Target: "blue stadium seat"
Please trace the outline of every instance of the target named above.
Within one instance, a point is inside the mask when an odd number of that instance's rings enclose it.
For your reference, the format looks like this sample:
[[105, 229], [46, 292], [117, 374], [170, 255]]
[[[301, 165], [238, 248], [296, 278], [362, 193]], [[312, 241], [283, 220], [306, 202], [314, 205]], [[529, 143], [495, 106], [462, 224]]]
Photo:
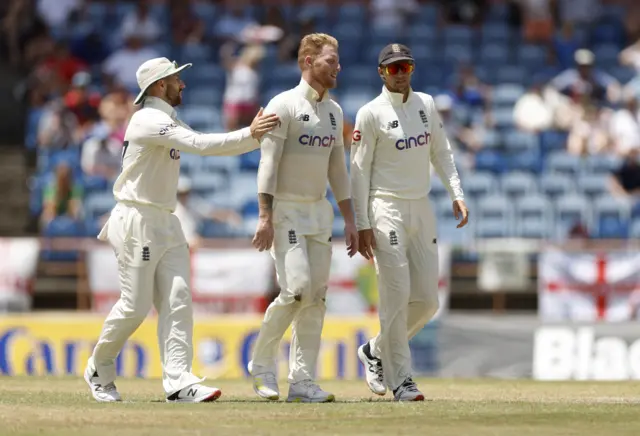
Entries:
[[181, 153], [180, 160], [180, 169], [182, 173], [189, 175], [193, 175], [199, 172], [202, 167], [202, 157], [194, 154], [188, 153]]
[[499, 147], [502, 143], [501, 136], [498, 131], [492, 130], [488, 130], [483, 133], [482, 138], [483, 148], [487, 149], [488, 148], [495, 148]]
[[475, 157], [475, 166], [476, 170], [481, 171], [489, 171], [495, 173], [501, 173], [506, 169], [506, 165], [504, 157], [501, 153], [493, 150], [480, 150]]
[[480, 56], [484, 63], [491, 63], [499, 65], [503, 65], [509, 62], [509, 51], [507, 47], [502, 44], [493, 43], [482, 46]]
[[580, 171], [581, 166], [581, 162], [579, 157], [563, 152], [555, 152], [548, 155], [546, 162], [546, 171], [551, 172], [573, 175], [577, 175]]
[[541, 147], [542, 151], [545, 153], [552, 151], [556, 151], [565, 150], [567, 145], [568, 134], [566, 132], [552, 131], [546, 131], [540, 133]]
[[204, 196], [209, 195], [218, 190], [223, 189], [226, 185], [226, 178], [222, 175], [218, 173], [206, 173], [202, 172], [198, 173], [197, 177], [193, 177], [191, 181], [192, 185], [192, 190], [195, 194]]
[[593, 222], [597, 224], [597, 233], [600, 238], [624, 238], [628, 237], [630, 212], [628, 203], [620, 201], [606, 194], [597, 198], [593, 203]]
[[593, 173], [589, 174], [581, 174], [578, 178], [576, 185], [578, 189], [578, 191], [590, 197], [599, 196], [607, 192], [608, 176], [604, 174], [598, 173]]
[[608, 68], [611, 66], [618, 66], [618, 58], [620, 50], [615, 44], [603, 44], [595, 47], [593, 51], [597, 65], [599, 65], [604, 68]]
[[629, 237], [632, 238], [636, 239], [640, 239], [640, 219], [635, 219], [631, 221], [629, 229]]
[[505, 218], [497, 218], [489, 220], [480, 220], [476, 223], [475, 232], [477, 238], [505, 238], [511, 236], [510, 227], [510, 221]]
[[585, 197], [575, 193], [565, 195], [557, 198], [555, 202], [556, 218], [556, 236], [561, 239], [565, 238], [570, 228], [579, 223], [586, 225], [589, 229], [591, 226], [591, 217], [589, 203]]
[[240, 156], [207, 156], [203, 157], [197, 156], [200, 161], [202, 170], [209, 172], [216, 172], [224, 174], [228, 176], [240, 170]]
[[520, 197], [516, 201], [516, 232], [519, 237], [532, 238], [548, 238], [552, 237], [553, 208], [551, 202], [544, 196], [537, 194]]
[[498, 43], [504, 43], [504, 41], [509, 41], [512, 35], [511, 28], [505, 23], [489, 23], [483, 25], [481, 33], [483, 43], [493, 42]]
[[542, 162], [541, 153], [536, 149], [529, 150], [513, 153], [508, 156], [509, 168], [514, 171], [523, 171], [535, 173], [539, 173], [542, 168]]
[[340, 94], [339, 101], [345, 116], [354, 119], [359, 109], [373, 99], [377, 95], [367, 89], [349, 89]]
[[345, 222], [342, 216], [337, 215], [334, 220], [332, 226], [332, 236], [336, 238], [340, 238], [344, 237], [344, 230]]
[[518, 64], [524, 67], [529, 68], [538, 68], [541, 66], [546, 64], [547, 56], [548, 56], [547, 51], [543, 48], [538, 46], [532, 45], [520, 45], [518, 51]]
[[513, 114], [513, 108], [493, 108], [493, 117], [495, 122], [495, 126], [500, 129], [512, 129], [514, 125]]
[[452, 216], [451, 205], [449, 202], [449, 213], [445, 216], [439, 217], [437, 221], [437, 227], [438, 241], [459, 246], [465, 246], [469, 244], [473, 236], [473, 232], [471, 227], [473, 224], [473, 220], [465, 227], [460, 229], [456, 226], [460, 223]]
[[37, 148], [38, 142], [37, 136], [39, 124], [44, 111], [38, 108], [30, 108], [27, 113], [26, 128], [26, 135], [25, 142], [26, 148], [30, 150], [34, 150]]
[[504, 134], [503, 142], [505, 146], [508, 150], [516, 151], [539, 150], [539, 139], [537, 135], [530, 133], [519, 131], [513, 130], [515, 131], [509, 131]]
[[540, 175], [539, 184], [540, 192], [550, 198], [554, 198], [567, 195], [575, 192], [575, 185], [574, 180], [569, 175], [553, 173], [544, 173]]
[[508, 84], [497, 85], [494, 89], [492, 95], [492, 100], [495, 105], [502, 106], [514, 106], [517, 101], [525, 92], [525, 88], [521, 85], [510, 83], [512, 84], [506, 83]]
[[525, 196], [537, 193], [537, 179], [531, 174], [523, 172], [511, 172], [503, 175], [500, 183], [502, 192], [506, 195], [512, 198], [521, 198]]
[[617, 169], [621, 164], [621, 159], [617, 156], [606, 154], [600, 154], [596, 155], [590, 155], [586, 157], [585, 162], [584, 168], [585, 174], [608, 174]]
[[607, 71], [622, 84], [626, 84], [630, 81], [637, 76], [635, 69], [618, 65], [612, 65]]
[[259, 166], [261, 154], [259, 149], [240, 155], [240, 170], [257, 170]]
[[84, 213], [86, 218], [90, 220], [98, 219], [112, 210], [116, 203], [115, 199], [112, 192], [105, 191], [101, 192], [97, 192], [87, 196], [84, 201]]
[[640, 201], [636, 201], [631, 207], [631, 212], [630, 210], [631, 216], [634, 219], [640, 218]]
[[108, 189], [108, 180], [101, 176], [91, 176], [84, 174], [82, 178], [82, 182], [84, 189], [84, 196], [89, 195], [95, 192], [100, 192], [104, 191]]
[[476, 32], [472, 28], [465, 26], [452, 25], [445, 27], [442, 33], [443, 38], [446, 44], [459, 45], [470, 46], [477, 38]]
[[201, 87], [194, 86], [185, 88], [185, 104], [191, 105], [220, 107], [223, 99], [223, 88], [212, 86]]
[[475, 198], [485, 197], [495, 193], [498, 186], [498, 184], [495, 176], [488, 172], [476, 172], [468, 174], [463, 183], [465, 191], [472, 197]]
[[446, 63], [448, 61], [456, 63], [470, 63], [474, 57], [472, 48], [469, 46], [457, 44], [453, 45], [449, 45], [445, 46], [444, 51], [444, 59]]
[[188, 105], [178, 110], [179, 118], [196, 130], [213, 124], [220, 123], [221, 116], [220, 111], [212, 106], [194, 105]]
[[249, 200], [245, 202], [240, 211], [243, 217], [245, 218], [249, 217], [250, 218], [258, 216], [259, 212], [259, 206], [257, 198], [249, 199]]
[[229, 186], [230, 186], [231, 202], [235, 203], [236, 207], [240, 208], [246, 201], [257, 198], [257, 187], [256, 172], [244, 171], [243, 172], [239, 172], [232, 175]]
[[448, 198], [448, 193], [445, 187], [440, 179], [436, 174], [432, 173], [431, 176], [431, 186], [430, 195], [435, 201], [439, 200], [443, 198]]
[[[607, 44], [613, 46], [618, 52], [621, 44], [625, 42], [624, 30], [622, 26], [611, 23], [604, 23], [596, 26], [592, 33], [593, 43], [597, 45], [600, 44]], [[596, 56], [596, 61], [599, 61], [598, 54], [595, 50], [594, 53]]]
[[437, 6], [432, 4], [426, 4], [421, 6], [418, 19], [416, 21], [421, 24], [425, 27], [429, 27], [436, 24], [439, 18], [439, 11]]
[[502, 83], [507, 84], [519, 84], [523, 86], [528, 86], [532, 81], [532, 77], [530, 71], [518, 65], [505, 65], [498, 69], [497, 70], [495, 76], [498, 84]]
[[[57, 217], [48, 224], [45, 228], [43, 234], [44, 237], [52, 238], [69, 237], [79, 237], [84, 236], [84, 226], [80, 222], [67, 217]], [[70, 262], [77, 261], [79, 254], [77, 250], [62, 250], [43, 249], [41, 252], [41, 258], [46, 261]]]

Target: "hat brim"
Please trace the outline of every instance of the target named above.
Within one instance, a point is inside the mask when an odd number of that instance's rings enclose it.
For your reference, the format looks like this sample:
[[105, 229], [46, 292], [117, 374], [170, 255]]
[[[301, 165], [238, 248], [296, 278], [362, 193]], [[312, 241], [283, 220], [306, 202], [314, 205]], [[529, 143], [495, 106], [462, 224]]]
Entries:
[[193, 63], [188, 63], [179, 67], [174, 70], [171, 70], [157, 78], [153, 82], [143, 89], [139, 93], [134, 101], [134, 105], [139, 105], [144, 99], [147, 89], [157, 81], [172, 75], [180, 72], [191, 67]]
[[385, 66], [395, 62], [402, 61], [410, 61], [415, 62], [414, 58], [410, 56], [400, 56], [396, 57], [393, 57], [384, 61], [379, 65], [381, 65]]

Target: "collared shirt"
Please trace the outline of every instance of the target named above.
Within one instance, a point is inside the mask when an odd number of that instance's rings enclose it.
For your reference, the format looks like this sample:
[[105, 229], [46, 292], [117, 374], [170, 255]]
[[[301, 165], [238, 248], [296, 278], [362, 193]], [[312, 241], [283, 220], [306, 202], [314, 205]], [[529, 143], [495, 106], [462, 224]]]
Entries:
[[327, 90], [322, 97], [303, 79], [299, 85], [274, 97], [265, 108], [265, 113], [274, 113], [279, 116], [281, 124], [275, 129], [263, 137], [261, 144], [262, 155], [258, 173], [258, 192], [272, 195], [278, 199], [290, 201], [317, 201], [325, 198], [328, 179], [335, 197], [338, 202], [350, 197], [344, 150], [343, 133], [343, 113], [341, 107], [330, 98]]
[[392, 93], [385, 86], [379, 96], [361, 108], [357, 114], [351, 149], [351, 186], [356, 216], [356, 224], [359, 230], [371, 228], [369, 220], [369, 197], [376, 196], [411, 200], [425, 198], [430, 190], [430, 164], [432, 164], [448, 190], [452, 200], [460, 200], [464, 198], [458, 173], [454, 162], [453, 153], [433, 99], [430, 95], [411, 91], [406, 102], [403, 102], [403, 95], [399, 93]]
[[133, 115], [127, 128], [123, 149], [123, 161], [122, 170], [114, 185], [113, 192], [117, 201], [134, 203], [154, 206], [172, 212], [176, 207], [180, 159], [180, 152], [188, 152], [203, 155], [236, 155], [248, 152], [258, 148], [259, 144], [252, 136], [249, 128], [222, 134], [204, 134], [196, 132], [177, 119], [176, 112], [169, 104], [159, 98], [147, 97], [142, 108]]

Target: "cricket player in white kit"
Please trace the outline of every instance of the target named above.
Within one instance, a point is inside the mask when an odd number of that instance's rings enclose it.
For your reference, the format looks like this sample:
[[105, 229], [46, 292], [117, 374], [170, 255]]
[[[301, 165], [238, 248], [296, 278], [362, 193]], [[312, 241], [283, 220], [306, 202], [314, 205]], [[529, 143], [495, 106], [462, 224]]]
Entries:
[[434, 166], [450, 194], [456, 219], [463, 218], [458, 227], [466, 226], [468, 214], [452, 152], [432, 97], [412, 90], [410, 83], [415, 64], [409, 48], [400, 44], [390, 44], [380, 52], [378, 71], [384, 83], [381, 94], [358, 111], [351, 150], [351, 182], [359, 239], [359, 251], [367, 259], [374, 258], [378, 278], [380, 334], [358, 349], [358, 355], [365, 367], [367, 383], [374, 394], [385, 395], [388, 386], [394, 393], [394, 399], [400, 401], [419, 401], [425, 399], [412, 379], [409, 339], [421, 330], [438, 309], [438, 254], [435, 217], [428, 195], [430, 188], [430, 163]]
[[334, 395], [322, 390], [314, 381], [326, 307], [325, 300], [331, 263], [333, 210], [325, 195], [328, 180], [345, 221], [345, 235], [349, 257], [357, 254], [357, 234], [350, 196], [349, 180], [345, 160], [343, 138], [343, 114], [339, 105], [330, 98], [328, 89], [335, 87], [337, 74], [340, 70], [337, 40], [327, 34], [311, 34], [301, 40], [298, 59], [303, 76], [298, 86], [273, 98], [264, 112], [277, 114], [281, 123], [274, 131], [265, 135], [261, 142], [261, 159], [258, 172], [258, 191], [260, 207], [260, 218], [253, 245], [261, 251], [269, 249], [275, 261], [277, 277], [281, 290], [279, 295], [268, 308], [248, 368], [254, 379], [254, 390], [262, 398], [278, 400], [279, 392], [276, 377], [276, 360], [280, 342], [287, 328], [292, 325], [292, 340], [290, 352], [288, 381], [290, 385], [287, 402], [334, 402]]
[[117, 203], [98, 238], [111, 244], [118, 260], [121, 296], [106, 319], [100, 337], [83, 375], [95, 399], [102, 402], [121, 401], [114, 382], [116, 375], [115, 360], [127, 340], [145, 319], [153, 304], [158, 312], [158, 337], [163, 370], [163, 385], [168, 402], [204, 402], [216, 400], [221, 394], [220, 389], [199, 385], [204, 380], [191, 373], [193, 353], [192, 344], [193, 317], [191, 296], [189, 251], [179, 220], [172, 213], [176, 206], [181, 151], [203, 155], [236, 155], [257, 149], [262, 135], [277, 125], [277, 116], [263, 116], [260, 112], [249, 128], [224, 134], [202, 134], [192, 130], [178, 119], [174, 108], [181, 103], [184, 84], [178, 74], [192, 64], [179, 66], [165, 58], [156, 58], [143, 63], [137, 71], [137, 78], [141, 91], [134, 103], [143, 105], [132, 117], [125, 134], [122, 171], [115, 183], [113, 190]]

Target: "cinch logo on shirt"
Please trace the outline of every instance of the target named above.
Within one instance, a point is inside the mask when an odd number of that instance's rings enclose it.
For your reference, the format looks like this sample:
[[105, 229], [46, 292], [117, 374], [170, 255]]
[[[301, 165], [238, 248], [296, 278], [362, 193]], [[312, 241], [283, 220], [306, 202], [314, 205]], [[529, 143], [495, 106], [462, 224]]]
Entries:
[[330, 147], [334, 145], [336, 139], [333, 135], [329, 136], [319, 137], [321, 136], [311, 136], [306, 134], [299, 137], [299, 143], [303, 145], [309, 146]]
[[405, 150], [420, 146], [428, 145], [430, 138], [431, 134], [427, 132], [423, 134], [419, 135], [416, 137], [410, 137], [405, 139], [401, 139], [396, 142], [395, 147], [399, 150]]
[[180, 151], [176, 149], [172, 149], [169, 151], [169, 155], [171, 159], [175, 160], [179, 160], [180, 158]]

